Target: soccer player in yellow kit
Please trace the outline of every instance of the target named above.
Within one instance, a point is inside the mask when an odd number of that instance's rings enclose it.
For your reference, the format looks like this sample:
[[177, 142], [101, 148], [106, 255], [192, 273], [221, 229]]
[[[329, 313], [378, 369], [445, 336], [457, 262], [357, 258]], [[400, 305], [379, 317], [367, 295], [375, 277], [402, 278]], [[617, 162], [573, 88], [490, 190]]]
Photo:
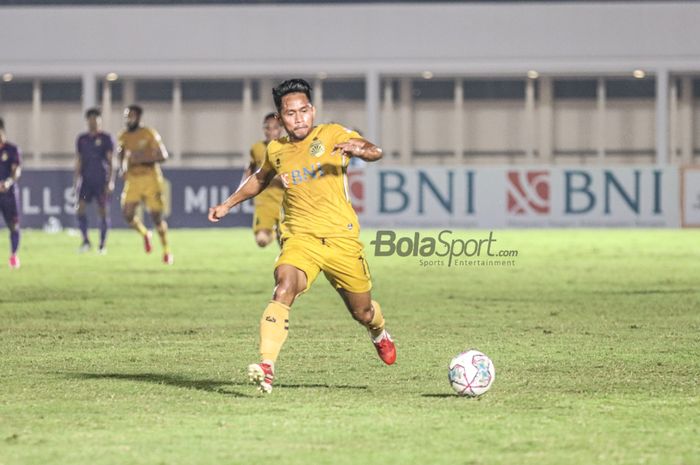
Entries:
[[336, 124], [322, 124], [314, 127], [315, 108], [311, 103], [311, 86], [303, 79], [290, 79], [273, 89], [273, 95], [280, 119], [288, 135], [269, 144], [264, 164], [240, 186], [238, 190], [221, 204], [209, 209], [209, 221], [217, 222], [239, 203], [260, 193], [275, 176], [279, 175], [285, 185], [282, 249], [276, 261], [274, 275], [276, 283], [272, 299], [264, 310], [260, 323], [260, 344], [261, 362], [252, 364], [247, 368], [250, 379], [263, 394], [271, 392], [274, 375], [274, 365], [288, 332], [289, 310], [296, 297], [308, 289], [321, 271], [339, 293], [352, 317], [367, 329], [380, 358], [389, 366], [395, 362], [396, 350], [390, 335], [384, 328], [384, 319], [379, 304], [371, 298], [371, 279], [362, 244], [359, 240], [359, 222], [350, 202], [346, 171], [351, 156], [357, 157], [369, 162], [379, 160], [383, 154], [380, 148], [362, 138], [355, 132]]
[[[280, 213], [284, 190], [281, 183], [273, 181], [264, 191], [255, 197], [254, 202], [255, 208], [253, 220], [253, 231], [257, 245], [265, 248], [277, 235], [277, 240], [281, 239], [280, 220]], [[256, 143], [250, 148], [250, 162], [242, 178], [241, 184], [261, 167], [265, 159], [267, 145], [271, 141], [280, 138], [282, 129], [275, 113], [269, 113], [264, 117], [263, 124], [264, 140]]]
[[130, 105], [125, 109], [124, 114], [126, 129], [121, 132], [118, 137], [118, 152], [120, 167], [125, 182], [121, 200], [122, 210], [125, 221], [143, 237], [146, 254], [152, 251], [151, 234], [135, 214], [139, 203], [144, 203], [159, 234], [163, 249], [163, 262], [168, 265], [173, 264], [173, 257], [167, 239], [167, 224], [163, 218], [164, 206], [163, 198], [164, 182], [160, 164], [168, 159], [168, 153], [157, 131], [153, 129], [142, 125], [141, 120], [143, 109], [137, 105]]

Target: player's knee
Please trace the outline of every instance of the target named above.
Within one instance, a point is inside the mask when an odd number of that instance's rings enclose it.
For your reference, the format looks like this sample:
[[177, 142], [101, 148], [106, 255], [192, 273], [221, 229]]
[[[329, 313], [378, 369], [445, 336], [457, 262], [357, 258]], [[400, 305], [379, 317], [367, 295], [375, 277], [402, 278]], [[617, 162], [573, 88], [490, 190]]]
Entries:
[[19, 222], [9, 222], [8, 224], [8, 228], [11, 232], [15, 232], [19, 231], [20, 227], [19, 226]]
[[168, 227], [167, 222], [161, 218], [157, 222], [154, 218], [154, 223], [157, 230], [161, 233], [163, 233], [167, 231]]
[[368, 324], [372, 321], [373, 317], [373, 312], [371, 304], [367, 305], [364, 305], [356, 307], [351, 310], [352, 315], [355, 320], [364, 325]]
[[273, 300], [280, 302], [286, 305], [291, 305], [295, 298], [299, 292], [297, 284], [294, 280], [290, 279], [282, 279], [278, 281], [278, 282], [274, 290]]
[[255, 238], [256, 242], [259, 247], [265, 247], [271, 243], [272, 241], [272, 235], [270, 231], [262, 230], [257, 232]]

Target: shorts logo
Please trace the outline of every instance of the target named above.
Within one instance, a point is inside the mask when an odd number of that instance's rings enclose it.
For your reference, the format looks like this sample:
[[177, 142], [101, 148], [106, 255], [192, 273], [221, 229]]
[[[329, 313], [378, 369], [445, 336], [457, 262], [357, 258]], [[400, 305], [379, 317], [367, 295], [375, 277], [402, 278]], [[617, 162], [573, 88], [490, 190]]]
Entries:
[[312, 142], [309, 148], [309, 154], [317, 158], [321, 156], [325, 153], [325, 147], [323, 144], [319, 139], [315, 138]]
[[540, 214], [548, 214], [550, 211], [550, 183], [548, 171], [511, 171], [506, 175], [508, 176], [507, 197], [507, 209], [508, 213], [516, 215]]

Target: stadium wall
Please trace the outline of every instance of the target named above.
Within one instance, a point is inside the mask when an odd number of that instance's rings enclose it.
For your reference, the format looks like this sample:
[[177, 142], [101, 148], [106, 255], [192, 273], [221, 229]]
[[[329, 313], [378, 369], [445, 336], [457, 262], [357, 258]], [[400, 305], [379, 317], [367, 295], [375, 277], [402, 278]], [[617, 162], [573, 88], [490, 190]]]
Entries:
[[[435, 228], [617, 227], [661, 227], [700, 226], [700, 169], [655, 166], [601, 167], [562, 166], [502, 167], [389, 167], [376, 165], [351, 170], [348, 175], [348, 184], [353, 203], [364, 226], [380, 228], [421, 227]], [[166, 190], [168, 220], [171, 227], [207, 227], [207, 208], [225, 199], [238, 184], [242, 175], [242, 169], [220, 170], [171, 169], [164, 172], [168, 181]], [[72, 172], [68, 170], [27, 170], [20, 183], [21, 222], [25, 227], [55, 229], [74, 226], [76, 201], [72, 190]], [[222, 226], [251, 226], [252, 202], [246, 202], [223, 221]], [[111, 213], [114, 227], [126, 227], [120, 216], [117, 194], [112, 200]]]
[[[374, 90], [375, 99], [324, 101], [320, 121], [337, 121], [363, 130], [367, 136], [385, 146], [387, 164], [562, 164], [598, 162], [630, 164], [651, 163], [693, 163], [700, 160], [697, 133], [700, 122], [692, 78], [700, 72], [700, 44], [694, 34], [700, 15], [698, 2], [634, 2], [463, 4], [459, 3], [319, 5], [1, 7], [3, 26], [0, 32], [0, 71], [30, 86], [26, 101], [5, 101], [0, 88], [0, 113], [6, 120], [11, 138], [24, 149], [28, 167], [66, 167], [72, 163], [74, 137], [82, 128], [82, 109], [99, 101], [94, 94], [108, 72], [117, 72], [123, 85], [149, 79], [178, 82], [195, 79], [254, 80], [262, 89], [277, 78], [300, 74], [318, 83], [350, 78]], [[178, 106], [172, 101], [139, 101], [147, 106], [146, 122], [160, 130], [173, 156], [171, 166], [241, 166], [248, 146], [260, 136], [259, 118], [272, 107], [268, 99], [254, 97], [252, 109], [240, 101], [182, 101]], [[646, 70], [652, 92], [649, 98], [574, 99], [532, 100], [408, 99], [387, 104], [376, 96], [387, 91], [383, 81], [420, 80], [427, 71], [434, 79], [495, 78], [527, 79], [524, 74], [533, 69], [549, 80], [559, 77], [590, 80], [629, 77], [633, 69]], [[32, 84], [72, 79], [86, 94], [72, 102], [32, 100]], [[106, 108], [106, 128], [116, 133], [120, 126], [120, 107], [133, 100], [133, 95]], [[552, 87], [535, 84], [533, 94]], [[670, 86], [671, 99], [661, 97]], [[362, 34], [352, 33], [361, 23]]]

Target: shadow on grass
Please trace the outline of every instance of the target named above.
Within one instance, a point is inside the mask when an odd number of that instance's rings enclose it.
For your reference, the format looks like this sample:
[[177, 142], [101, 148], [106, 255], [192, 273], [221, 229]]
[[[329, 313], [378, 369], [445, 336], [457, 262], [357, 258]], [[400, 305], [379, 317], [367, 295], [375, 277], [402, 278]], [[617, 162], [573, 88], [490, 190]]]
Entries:
[[[229, 396], [246, 398], [257, 397], [228, 389], [225, 389], [226, 386], [241, 386], [252, 387], [250, 383], [204, 379], [202, 380], [191, 379], [179, 376], [166, 374], [144, 373], [71, 373], [66, 375], [73, 378], [90, 380], [99, 379], [111, 379], [144, 382], [178, 387], [216, 393]], [[367, 386], [340, 385], [318, 384], [291, 384], [279, 383], [274, 386], [283, 388], [332, 389], [367, 389]]]
[[420, 395], [422, 396], [420, 397], [435, 398], [455, 398], [460, 397], [455, 394], [447, 393], [425, 393]]
[[216, 393], [229, 396], [245, 398], [254, 397], [245, 393], [224, 389], [225, 386], [238, 385], [244, 385], [244, 383], [235, 383], [226, 381], [205, 379], [201, 380], [190, 379], [179, 376], [166, 374], [146, 373], [71, 373], [66, 375], [73, 378], [88, 380], [103, 379], [121, 380], [142, 382], [165, 385]]
[[641, 289], [639, 290], [632, 290], [610, 291], [596, 291], [596, 294], [623, 295], [639, 295], [670, 294], [690, 294], [698, 292], [697, 289]]

